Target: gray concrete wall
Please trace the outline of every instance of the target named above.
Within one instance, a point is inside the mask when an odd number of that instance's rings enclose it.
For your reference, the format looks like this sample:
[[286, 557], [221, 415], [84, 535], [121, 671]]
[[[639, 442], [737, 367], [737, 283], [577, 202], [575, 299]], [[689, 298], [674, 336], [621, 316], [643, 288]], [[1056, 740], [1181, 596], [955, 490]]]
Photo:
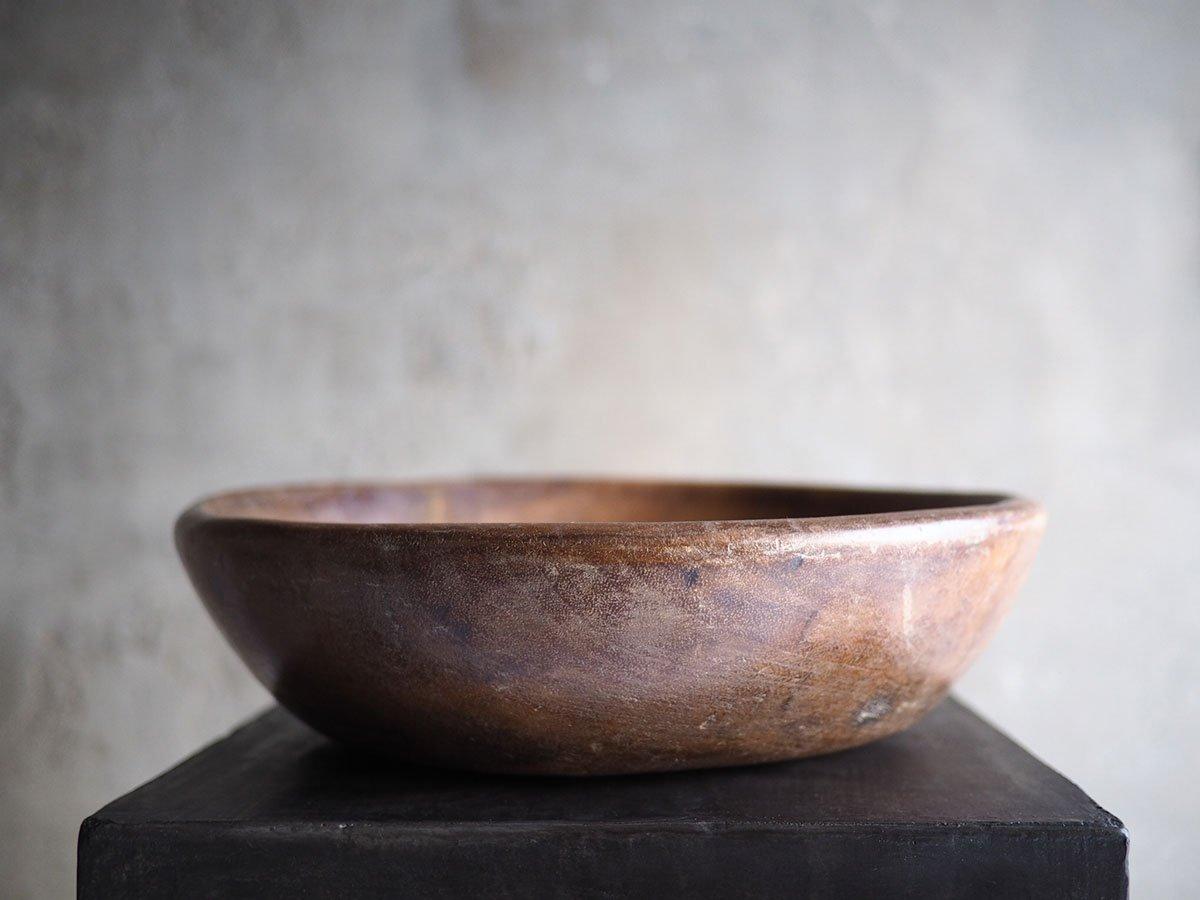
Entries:
[[1135, 894], [1182, 897], [1199, 879], [1200, 625], [1200, 6], [1195, 3], [352, 3], [76, 3], [0, 3], [0, 823], [5, 896], [67, 896], [78, 820], [267, 701], [200, 610], [172, 553], [171, 519], [195, 494], [231, 485], [317, 477], [547, 470], [1007, 488], [1046, 500], [1052, 519], [1039, 563], [1001, 634], [962, 686], [963, 696], [1124, 818], [1133, 833]]

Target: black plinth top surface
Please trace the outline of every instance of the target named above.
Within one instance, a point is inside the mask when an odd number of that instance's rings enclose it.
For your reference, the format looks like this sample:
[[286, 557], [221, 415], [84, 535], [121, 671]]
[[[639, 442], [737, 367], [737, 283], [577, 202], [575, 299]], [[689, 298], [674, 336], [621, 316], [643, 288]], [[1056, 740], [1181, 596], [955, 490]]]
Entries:
[[590, 779], [500, 777], [388, 764], [335, 746], [276, 708], [84, 821], [79, 841], [79, 893], [84, 897], [891, 897], [1124, 897], [1127, 836], [1121, 824], [1077, 788], [952, 699], [908, 732], [857, 750], [790, 763], [735, 769]]

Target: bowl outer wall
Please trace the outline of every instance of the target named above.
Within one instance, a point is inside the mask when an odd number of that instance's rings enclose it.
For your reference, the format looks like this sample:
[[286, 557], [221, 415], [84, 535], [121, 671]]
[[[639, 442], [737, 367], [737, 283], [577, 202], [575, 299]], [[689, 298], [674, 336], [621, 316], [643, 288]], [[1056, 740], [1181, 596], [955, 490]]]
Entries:
[[937, 703], [990, 637], [1031, 565], [1045, 519], [1038, 503], [1014, 498], [982, 506], [806, 519], [574, 524], [453, 525], [319, 523], [212, 515], [199, 503], [178, 519], [175, 537], [185, 568], [215, 622], [260, 681], [291, 711], [332, 738], [411, 761], [491, 771], [533, 774], [611, 774], [776, 761], [856, 746], [906, 728]]

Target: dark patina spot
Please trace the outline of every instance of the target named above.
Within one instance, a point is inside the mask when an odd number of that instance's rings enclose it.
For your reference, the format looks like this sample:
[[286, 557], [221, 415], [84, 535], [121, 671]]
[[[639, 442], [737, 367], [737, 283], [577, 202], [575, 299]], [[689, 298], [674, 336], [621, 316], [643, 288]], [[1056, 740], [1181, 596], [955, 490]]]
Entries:
[[440, 603], [432, 609], [437, 624], [457, 641], [463, 643], [468, 642], [473, 634], [473, 629], [469, 621], [455, 614], [454, 608], [449, 603]]
[[689, 588], [698, 585], [700, 578], [700, 570], [696, 567], [692, 567], [685, 572], [684, 581]]

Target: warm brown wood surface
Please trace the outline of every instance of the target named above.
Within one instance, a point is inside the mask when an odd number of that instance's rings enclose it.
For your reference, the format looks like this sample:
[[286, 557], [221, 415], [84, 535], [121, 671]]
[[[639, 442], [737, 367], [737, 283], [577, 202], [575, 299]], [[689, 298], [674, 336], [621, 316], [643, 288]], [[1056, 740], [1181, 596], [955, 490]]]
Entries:
[[862, 744], [908, 727], [933, 706], [986, 642], [1031, 564], [1045, 516], [1036, 502], [1000, 496], [889, 492], [750, 485], [525, 480], [419, 484], [329, 485], [238, 492], [204, 500], [180, 517], [176, 538], [189, 575], [219, 626], [256, 675], [294, 713], [335, 738], [420, 762], [512, 773], [601, 774], [743, 764], [812, 755]]

